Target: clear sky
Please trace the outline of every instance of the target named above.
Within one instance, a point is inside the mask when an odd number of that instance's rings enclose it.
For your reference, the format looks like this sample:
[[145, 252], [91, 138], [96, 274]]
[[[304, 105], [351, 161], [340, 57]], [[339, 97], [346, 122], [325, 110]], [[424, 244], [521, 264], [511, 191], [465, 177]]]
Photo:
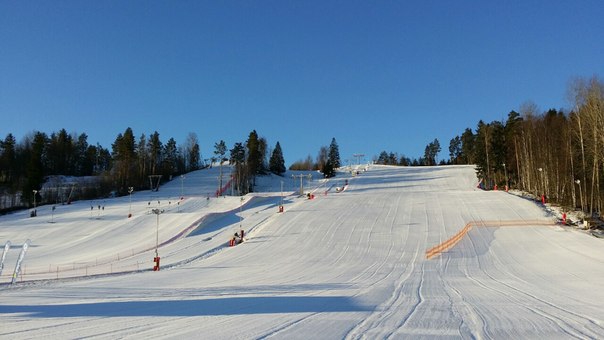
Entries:
[[181, 145], [190, 131], [198, 134], [203, 158], [211, 156], [216, 141], [225, 140], [230, 149], [235, 142], [244, 142], [254, 128], [273, 148], [278, 140], [284, 151], [286, 166], [309, 155], [313, 157], [335, 137], [344, 161], [356, 153], [365, 153], [368, 160], [383, 150], [415, 158], [423, 155], [424, 147], [437, 137], [443, 149], [438, 159], [447, 158], [450, 139], [462, 133], [466, 127], [475, 128], [478, 121], [504, 120], [509, 112], [532, 100], [541, 110], [570, 107], [565, 92], [572, 77], [604, 76], [604, 1], [584, 1], [165, 1], [0, 1], [0, 139], [11, 133], [19, 140], [32, 131], [55, 132], [64, 127], [69, 133], [88, 133], [88, 142], [110, 149], [116, 136], [130, 126], [137, 137], [157, 130], [164, 144], [171, 136]]

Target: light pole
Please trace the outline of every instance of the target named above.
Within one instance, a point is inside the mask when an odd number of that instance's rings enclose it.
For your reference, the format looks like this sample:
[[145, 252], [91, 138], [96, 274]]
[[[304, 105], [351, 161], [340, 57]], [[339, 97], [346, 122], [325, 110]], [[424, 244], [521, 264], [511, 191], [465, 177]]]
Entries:
[[502, 165], [504, 168], [505, 184], [505, 190], [508, 191], [508, 179], [507, 172], [506, 163], [502, 163]]
[[159, 241], [158, 243], [159, 237], [158, 239], [159, 221], [159, 215], [163, 213], [165, 211], [158, 208], [155, 209], [152, 209], [152, 213], [156, 214], [157, 215], [156, 232], [156, 244], [155, 253], [156, 259], [158, 256], [158, 247]]
[[582, 212], [583, 210], [583, 206], [582, 197], [583, 199], [582, 192], [581, 182], [578, 178], [576, 181], [575, 179], [575, 183], [579, 186], [580, 194], [580, 198], [579, 202], [581, 210]]
[[219, 167], [220, 171], [219, 180], [218, 196], [222, 195], [222, 183], [223, 179], [222, 166], [222, 157], [220, 160]]
[[184, 197], [184, 180], [185, 176], [184, 175], [180, 175], [181, 181], [181, 201]]
[[242, 206], [244, 199], [244, 197], [241, 197], [240, 200], [240, 224], [239, 226], [241, 230], [242, 227]]
[[38, 190], [33, 190], [33, 201], [34, 209], [32, 215], [31, 213], [31, 217], [33, 217], [37, 216], [36, 205], [36, 196], [38, 192]]
[[281, 196], [279, 210], [277, 211], [282, 212], [283, 212], [283, 188], [284, 182], [283, 180], [279, 181], [281, 182]]
[[545, 188], [544, 175], [543, 168], [538, 168], [539, 173], [540, 171], [541, 183], [541, 189], [542, 193], [541, 198], [542, 203], [545, 204]]
[[129, 197], [129, 212], [128, 217], [129, 219], [132, 215], [131, 210], [131, 196], [134, 189], [133, 187], [128, 187]]

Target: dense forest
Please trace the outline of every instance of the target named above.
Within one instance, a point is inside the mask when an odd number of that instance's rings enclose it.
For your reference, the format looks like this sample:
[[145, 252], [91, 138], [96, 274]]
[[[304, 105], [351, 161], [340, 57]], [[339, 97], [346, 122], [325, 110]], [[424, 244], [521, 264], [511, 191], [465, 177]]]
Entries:
[[[518, 111], [510, 111], [505, 121], [493, 121], [489, 123], [479, 121], [475, 130], [468, 128], [449, 142], [449, 160], [441, 160], [439, 164], [475, 164], [478, 177], [481, 181], [481, 186], [487, 190], [506, 187], [525, 191], [538, 197], [545, 196], [547, 200], [575, 209], [580, 209], [592, 215], [601, 213], [604, 197], [604, 192], [602, 186], [604, 182], [604, 84], [595, 76], [590, 79], [576, 79], [569, 85], [568, 94], [573, 106], [570, 111], [551, 109], [541, 113], [533, 103], [524, 104]], [[432, 151], [436, 148], [437, 140], [426, 147], [426, 153], [423, 158], [413, 160], [403, 157], [398, 158], [396, 153], [382, 152], [376, 161], [382, 164], [409, 165], [432, 165], [434, 161]]]

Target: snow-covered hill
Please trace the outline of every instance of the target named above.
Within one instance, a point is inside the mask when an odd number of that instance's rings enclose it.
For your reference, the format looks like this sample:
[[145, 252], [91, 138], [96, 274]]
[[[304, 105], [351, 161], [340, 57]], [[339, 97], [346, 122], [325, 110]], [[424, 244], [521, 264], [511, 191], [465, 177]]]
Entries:
[[[35, 219], [23, 212], [0, 217], [0, 242], [10, 240], [13, 244], [0, 280], [0, 336], [25, 337], [244, 338], [403, 338], [407, 337], [526, 338], [563, 337], [596, 338], [604, 334], [603, 314], [604, 254], [602, 240], [573, 229], [556, 226], [550, 216], [533, 202], [502, 192], [478, 191], [473, 167], [464, 166], [412, 168], [373, 166], [355, 177], [345, 172], [330, 180], [302, 178], [306, 193], [314, 193], [314, 200], [299, 195], [300, 178], [273, 176], [259, 179], [257, 193], [243, 197], [211, 197], [218, 186], [218, 168], [197, 171], [164, 185], [158, 192], [136, 192], [130, 197], [65, 205], [40, 207]], [[447, 240], [471, 221], [487, 221], [489, 226], [471, 228], [455, 246], [428, 261], [426, 250]], [[17, 284], [8, 284], [21, 245], [27, 238], [33, 240], [24, 262], [24, 271]], [[248, 240], [234, 247], [226, 247], [228, 239], [242, 228]], [[156, 245], [161, 259], [161, 271], [151, 272]], [[277, 213], [281, 203], [286, 211]], [[346, 191], [335, 190], [347, 184]], [[163, 210], [159, 217], [152, 210]]]

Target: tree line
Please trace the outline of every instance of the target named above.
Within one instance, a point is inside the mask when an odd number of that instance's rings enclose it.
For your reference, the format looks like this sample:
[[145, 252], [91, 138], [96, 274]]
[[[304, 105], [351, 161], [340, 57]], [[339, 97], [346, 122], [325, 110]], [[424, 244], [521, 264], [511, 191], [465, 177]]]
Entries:
[[491, 189], [497, 186], [501, 188], [506, 186], [531, 193], [538, 197], [543, 196], [564, 206], [580, 209], [592, 215], [601, 212], [604, 192], [601, 184], [604, 179], [604, 110], [604, 84], [595, 76], [589, 79], [577, 78], [569, 85], [568, 92], [573, 108], [567, 112], [563, 110], [550, 109], [541, 113], [533, 103], [524, 104], [518, 112], [512, 111], [507, 115], [507, 121], [479, 122], [475, 132], [468, 128], [459, 136], [452, 139], [450, 143], [450, 164], [476, 164], [477, 174], [485, 189]]
[[[571, 110], [551, 109], [541, 113], [534, 103], [523, 104], [518, 111], [510, 111], [505, 121], [478, 122], [475, 131], [468, 127], [459, 135], [449, 141], [449, 159], [441, 160], [439, 164], [475, 164], [481, 187], [487, 190], [507, 187], [527, 192], [539, 198], [543, 196], [548, 200], [573, 209], [579, 209], [591, 215], [601, 213], [604, 200], [604, 85], [599, 77], [595, 76], [589, 79], [579, 78], [572, 81], [567, 89], [572, 106]], [[395, 165], [436, 165], [433, 151], [441, 151], [437, 139], [426, 147], [426, 152], [423, 158], [412, 160], [405, 157], [397, 157], [396, 153], [383, 152], [375, 159], [377, 163]]]
[[32, 132], [18, 142], [11, 132], [0, 143], [0, 212], [32, 206], [34, 199], [39, 203], [55, 202], [60, 193], [57, 189], [51, 194], [49, 189], [42, 193], [42, 186], [53, 176], [79, 177], [90, 176], [92, 185], [77, 188], [78, 199], [90, 199], [115, 195], [126, 195], [131, 187], [135, 190], [148, 189], [152, 186], [149, 180], [150, 175], [161, 175], [162, 181], [168, 180], [172, 177], [205, 167], [217, 161], [221, 167], [225, 161], [234, 165], [233, 180], [239, 193], [244, 194], [253, 190], [255, 176], [269, 172], [281, 175], [286, 171], [281, 145], [277, 142], [269, 159], [266, 139], [259, 137], [254, 129], [245, 144], [237, 142], [230, 151], [230, 157], [226, 157], [227, 149], [225, 141], [220, 141], [215, 144], [214, 156], [209, 159], [202, 159], [199, 142], [196, 133], [189, 133], [184, 144], [179, 146], [174, 139], [170, 138], [164, 143], [156, 130], [148, 136], [143, 133], [137, 138], [129, 126], [123, 133], [119, 133], [109, 149], [103, 147], [99, 144], [90, 145], [86, 134], [69, 134], [65, 129], [49, 134], [38, 131]]
[[444, 160], [437, 164], [437, 157], [441, 150], [440, 142], [436, 138], [433, 141], [426, 145], [424, 155], [425, 156], [413, 159], [403, 155], [401, 156], [394, 152], [389, 152], [383, 151], [377, 156], [372, 157], [375, 164], [407, 166], [433, 166], [438, 164], [442, 165], [447, 164]]
[[306, 171], [319, 171], [323, 174], [325, 178], [330, 178], [336, 176], [336, 170], [342, 165], [340, 156], [338, 144], [334, 136], [329, 146], [321, 146], [315, 160], [309, 155], [308, 155], [306, 159], [296, 161], [290, 166], [289, 170]]

